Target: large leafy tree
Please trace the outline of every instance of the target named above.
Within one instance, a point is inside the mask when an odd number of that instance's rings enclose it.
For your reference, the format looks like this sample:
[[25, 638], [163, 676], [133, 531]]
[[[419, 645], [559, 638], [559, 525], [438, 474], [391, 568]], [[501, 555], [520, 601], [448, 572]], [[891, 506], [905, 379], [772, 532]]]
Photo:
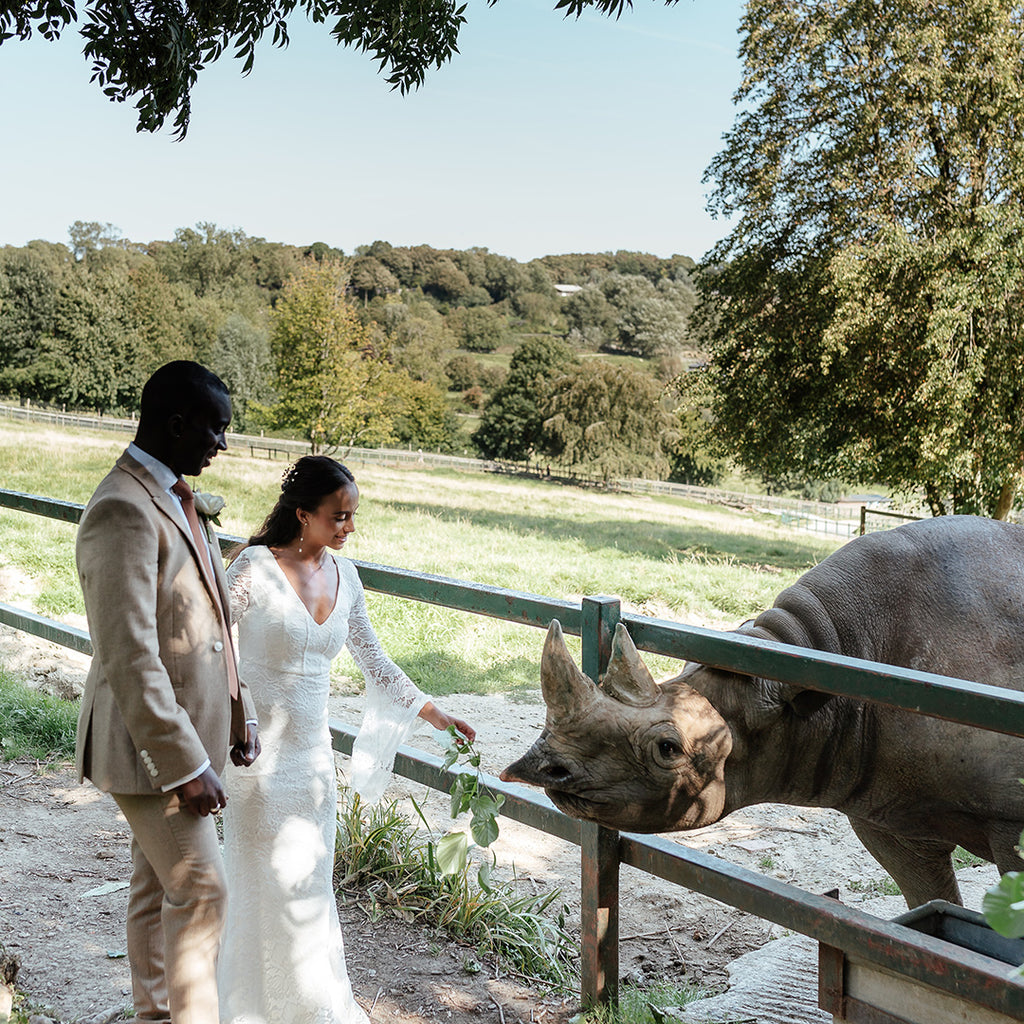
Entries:
[[5, 247], [0, 250], [0, 390], [27, 399], [45, 399], [58, 389], [64, 376], [60, 368], [59, 347], [55, 340], [62, 285], [74, 272], [72, 255], [64, 245], [36, 241], [23, 248]]
[[[244, 74], [252, 69], [257, 44], [268, 32], [277, 46], [288, 44], [288, 21], [299, 11], [315, 23], [328, 25], [331, 36], [340, 44], [365, 52], [377, 63], [388, 84], [404, 92], [421, 84], [429, 67], [440, 67], [458, 51], [458, 35], [465, 21], [466, 4], [451, 0], [251, 0], [239, 3], [210, 3], [193, 0], [93, 0], [84, 6], [79, 32], [85, 40], [84, 55], [92, 62], [93, 78], [113, 101], [134, 100], [139, 113], [138, 131], [156, 131], [173, 115], [174, 135], [185, 136], [191, 113], [191, 91], [201, 70], [228, 52], [241, 61]], [[74, 0], [39, 0], [0, 2], [0, 43], [12, 38], [26, 39], [37, 33], [52, 41], [80, 17]], [[618, 16], [632, 0], [557, 0], [555, 8], [578, 17], [588, 7]]]
[[798, 469], [810, 477], [883, 482], [898, 490], [925, 494], [933, 513], [966, 512], [1004, 517], [1013, 505], [1024, 465], [1024, 222], [1021, 209], [1024, 184], [1024, 6], [1007, 0], [750, 0], [743, 24], [744, 80], [737, 97], [742, 110], [708, 173], [716, 185], [711, 208], [737, 219], [704, 268], [698, 321], [713, 358], [700, 381], [719, 442], [748, 466], [772, 476]]
[[678, 421], [665, 403], [668, 399], [660, 382], [646, 372], [592, 358], [573, 368], [555, 381], [546, 404], [548, 416], [543, 425], [544, 451], [576, 468], [594, 472], [606, 481], [621, 477], [646, 476], [660, 479], [667, 476], [670, 466], [669, 455], [679, 437]]
[[363, 444], [372, 446], [393, 441], [394, 395], [401, 392], [409, 377], [392, 367], [384, 354], [372, 342], [370, 331], [360, 321], [358, 313], [348, 297], [349, 267], [345, 262], [327, 259], [320, 262], [310, 259], [288, 283], [271, 316], [271, 352], [275, 368], [274, 387], [278, 401], [264, 412], [274, 426], [301, 430], [315, 450]]
[[578, 361], [572, 349], [561, 339], [542, 336], [525, 340], [512, 355], [507, 378], [492, 394], [483, 412], [480, 425], [471, 437], [483, 458], [521, 461], [528, 459], [537, 452], [541, 440], [547, 405], [555, 380], [577, 365]]

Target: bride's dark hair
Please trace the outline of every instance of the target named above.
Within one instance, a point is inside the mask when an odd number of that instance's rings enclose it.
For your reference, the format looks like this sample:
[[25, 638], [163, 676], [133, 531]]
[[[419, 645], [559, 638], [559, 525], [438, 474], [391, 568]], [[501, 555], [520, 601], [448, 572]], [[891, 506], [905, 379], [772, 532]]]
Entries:
[[314, 513], [325, 497], [354, 482], [353, 474], [342, 464], [327, 456], [313, 455], [301, 457], [285, 473], [282, 479], [281, 492], [275, 505], [258, 531], [247, 542], [251, 546], [281, 547], [292, 541], [299, 534], [300, 524], [295, 512], [299, 509]]

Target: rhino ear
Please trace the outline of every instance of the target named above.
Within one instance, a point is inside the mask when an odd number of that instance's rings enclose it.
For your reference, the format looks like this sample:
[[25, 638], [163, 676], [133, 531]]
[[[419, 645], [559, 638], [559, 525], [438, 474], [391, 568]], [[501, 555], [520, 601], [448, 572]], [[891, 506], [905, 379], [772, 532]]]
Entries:
[[566, 646], [560, 624], [556, 618], [550, 624], [542, 655], [541, 666], [542, 693], [548, 710], [547, 720], [549, 725], [588, 706], [597, 699], [597, 690], [592, 681], [579, 670]]
[[766, 707], [773, 709], [772, 721], [778, 712], [786, 708], [799, 718], [808, 718], [832, 700], [834, 695], [827, 693], [782, 683], [772, 680], [758, 680], [765, 698], [763, 702]]
[[635, 707], [650, 707], [658, 700], [660, 689], [642, 660], [623, 623], [619, 622], [616, 626], [610, 660], [601, 685], [606, 694], [624, 704]]
[[786, 701], [794, 713], [801, 718], [808, 718], [823, 707], [834, 698], [834, 694], [808, 689], [798, 689], [794, 687], [787, 687]]

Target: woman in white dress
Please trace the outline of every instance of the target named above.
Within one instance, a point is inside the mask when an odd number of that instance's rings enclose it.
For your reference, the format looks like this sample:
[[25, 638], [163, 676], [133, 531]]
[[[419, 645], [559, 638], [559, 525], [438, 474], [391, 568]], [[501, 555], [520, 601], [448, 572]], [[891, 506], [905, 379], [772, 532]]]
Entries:
[[347, 974], [332, 879], [337, 807], [335, 763], [328, 723], [329, 667], [345, 644], [366, 678], [367, 708], [353, 754], [353, 785], [368, 801], [378, 798], [388, 779], [396, 751], [418, 716], [441, 731], [452, 725], [470, 741], [475, 730], [436, 707], [384, 653], [368, 620], [362, 586], [352, 562], [329, 554], [342, 548], [352, 530], [360, 495], [349, 470], [325, 455], [299, 458], [285, 475], [279, 500], [261, 528], [229, 567], [233, 620], [239, 627], [240, 674], [250, 688], [258, 714], [262, 753], [252, 767], [230, 767], [225, 776], [224, 847], [229, 888], [228, 917], [219, 962], [221, 1021], [225, 1024], [365, 1024], [367, 1017], [354, 999]]

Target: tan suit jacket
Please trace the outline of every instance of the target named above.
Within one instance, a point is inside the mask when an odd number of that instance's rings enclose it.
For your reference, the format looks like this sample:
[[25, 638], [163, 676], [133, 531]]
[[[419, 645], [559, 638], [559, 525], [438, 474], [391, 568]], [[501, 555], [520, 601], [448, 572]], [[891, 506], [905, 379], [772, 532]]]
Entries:
[[[216, 773], [221, 774], [231, 745], [245, 739], [246, 720], [255, 720], [254, 706], [243, 682], [238, 700], [230, 699], [226, 658], [234, 656], [225, 646], [217, 606], [201, 567], [195, 543], [172, 497], [159, 487], [148, 471], [126, 452], [96, 490], [84, 511], [76, 540], [76, 555], [94, 653], [84, 692], [78, 724], [76, 759], [80, 779], [87, 776], [102, 791], [130, 794], [151, 794], [196, 772], [207, 759]], [[222, 560], [213, 556], [217, 586], [225, 609], [230, 608]]]

